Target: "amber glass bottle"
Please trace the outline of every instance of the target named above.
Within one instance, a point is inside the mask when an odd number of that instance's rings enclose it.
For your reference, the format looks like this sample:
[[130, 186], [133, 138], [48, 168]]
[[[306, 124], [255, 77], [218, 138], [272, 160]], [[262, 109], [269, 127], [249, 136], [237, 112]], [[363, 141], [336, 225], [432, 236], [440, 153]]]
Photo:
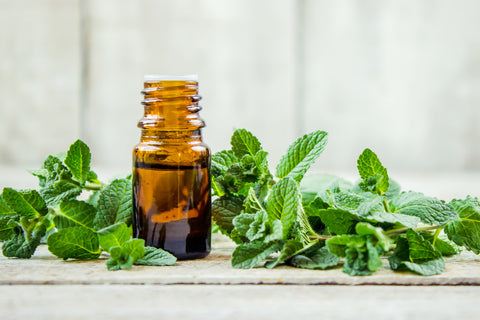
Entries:
[[210, 152], [202, 139], [201, 130], [205, 125], [198, 113], [202, 108], [197, 104], [201, 98], [198, 94], [198, 83], [195, 76], [175, 77], [145, 76], [143, 95], [144, 115], [137, 125], [142, 129], [140, 142], [133, 150], [133, 229], [134, 237], [144, 239], [145, 245], [165, 249], [180, 259], [190, 259], [203, 258], [210, 253], [211, 225]]

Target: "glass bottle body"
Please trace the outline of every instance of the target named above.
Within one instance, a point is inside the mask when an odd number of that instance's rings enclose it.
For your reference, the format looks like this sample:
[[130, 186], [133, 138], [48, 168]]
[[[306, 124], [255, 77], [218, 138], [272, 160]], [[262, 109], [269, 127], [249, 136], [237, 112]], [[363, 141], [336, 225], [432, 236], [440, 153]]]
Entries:
[[[211, 197], [210, 174], [210, 150], [202, 140], [201, 131], [202, 123], [188, 120], [190, 115], [199, 111], [197, 104], [199, 99], [185, 99], [184, 91], [180, 94], [180, 98], [175, 98], [178, 93], [173, 94], [166, 89], [156, 103], [145, 104], [145, 117], [138, 123], [142, 130], [141, 142], [133, 149], [133, 202], [134, 206], [133, 221], [134, 237], [144, 239], [146, 246], [153, 246], [167, 250], [180, 259], [188, 259], [203, 258], [209, 254], [211, 246]], [[152, 117], [152, 110], [158, 118]]]

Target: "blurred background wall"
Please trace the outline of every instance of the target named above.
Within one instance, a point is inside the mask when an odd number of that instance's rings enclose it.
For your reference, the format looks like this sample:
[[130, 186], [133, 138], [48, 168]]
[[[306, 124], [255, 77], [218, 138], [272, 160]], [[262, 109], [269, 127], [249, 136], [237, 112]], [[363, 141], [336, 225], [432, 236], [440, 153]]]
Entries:
[[47, 155], [65, 150], [79, 136], [91, 146], [95, 165], [126, 171], [130, 168], [132, 147], [138, 142], [140, 132], [136, 124], [142, 113], [140, 92], [144, 74], [199, 74], [203, 109], [201, 113], [206, 122], [205, 139], [214, 152], [226, 148], [233, 129], [245, 127], [257, 135], [271, 155], [271, 163], [275, 164], [291, 142], [304, 133], [319, 129], [330, 132], [329, 145], [315, 168], [322, 171], [355, 169], [356, 158], [366, 146], [377, 153], [388, 168], [411, 172], [480, 171], [480, 0], [348, 0], [342, 1], [310, 0], [18, 0], [0, 0], [0, 166], [38, 167]]

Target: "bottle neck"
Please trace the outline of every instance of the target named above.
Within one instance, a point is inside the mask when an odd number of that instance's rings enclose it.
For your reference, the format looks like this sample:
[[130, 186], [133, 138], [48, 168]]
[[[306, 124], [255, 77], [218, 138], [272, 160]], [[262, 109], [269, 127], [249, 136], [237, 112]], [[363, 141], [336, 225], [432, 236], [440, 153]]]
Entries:
[[163, 143], [167, 142], [170, 143], [174, 143], [177, 141], [192, 143], [202, 143], [203, 139], [201, 133], [201, 129], [191, 130], [181, 130], [175, 131], [150, 128], [143, 128], [141, 131], [141, 142], [156, 143]]
[[138, 127], [142, 128], [142, 136], [147, 135], [153, 136], [153, 132], [158, 136], [163, 135], [167, 137], [172, 136], [166, 132], [170, 132], [174, 135], [184, 131], [194, 132], [198, 131], [206, 125], [198, 114], [201, 108], [198, 104], [201, 98], [198, 94], [198, 82], [189, 80], [153, 80], [145, 81], [142, 93], [144, 96], [142, 103], [144, 106], [144, 115], [138, 123]]

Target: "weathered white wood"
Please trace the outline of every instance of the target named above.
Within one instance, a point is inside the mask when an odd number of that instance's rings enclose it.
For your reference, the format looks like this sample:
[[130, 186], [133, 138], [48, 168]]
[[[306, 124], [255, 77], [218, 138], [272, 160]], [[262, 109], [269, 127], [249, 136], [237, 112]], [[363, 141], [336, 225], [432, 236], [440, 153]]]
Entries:
[[294, 140], [294, 125], [291, 121], [295, 112], [293, 101], [293, 67], [294, 22], [293, 4], [292, 0], [274, 1], [224, 1], [220, 0], [204, 1], [164, 1], [132, 0], [119, 2], [112, 1], [88, 1], [88, 7], [90, 28], [89, 41], [90, 45], [89, 78], [87, 114], [87, 140], [92, 146], [95, 158], [100, 163], [128, 167], [131, 163], [131, 149], [138, 142], [140, 132], [135, 123], [142, 116], [141, 96], [139, 92], [142, 87], [143, 75], [152, 73], [177, 75], [198, 73], [204, 109], [201, 114], [206, 121], [205, 139], [215, 152], [227, 147], [233, 128], [247, 127], [256, 133], [277, 159], [286, 150], [286, 142]]
[[107, 271], [104, 259], [88, 261], [65, 261], [58, 259], [48, 252], [46, 246], [40, 246], [32, 259], [28, 260], [0, 258], [0, 285], [11, 285], [26, 284], [30, 285], [45, 284], [67, 285], [76, 284], [210, 284], [300, 284], [304, 285], [319, 284], [362, 285], [370, 284], [381, 285], [457, 285], [461, 284], [480, 285], [480, 257], [468, 252], [451, 258], [446, 258], [446, 269], [442, 274], [426, 277], [406, 272], [393, 272], [388, 266], [388, 261], [384, 258], [384, 266], [378, 270], [372, 276], [354, 277], [343, 273], [341, 267], [328, 270], [311, 270], [282, 266], [273, 269], [257, 268], [248, 270], [231, 268], [230, 260], [234, 245], [231, 241], [215, 233], [212, 253], [205, 259], [185, 261], [179, 261], [175, 267], [160, 267], [134, 266], [130, 271], [116, 272]]
[[138, 318], [159, 319], [266, 319], [408, 319], [416, 320], [433, 319], [478, 319], [478, 310], [477, 306], [480, 288], [467, 286], [449, 287], [401, 287], [361, 286], [357, 287], [343, 286], [210, 286], [201, 285], [145, 286], [73, 286], [0, 286], [0, 315], [9, 319], [128, 319]]
[[355, 165], [355, 160], [365, 147], [371, 147], [379, 154], [389, 168], [407, 170], [455, 170], [478, 169], [480, 164], [480, 39], [478, 32], [480, 25], [480, 2], [474, 0], [442, 1], [427, 0], [389, 1], [307, 1], [306, 20], [306, 75], [305, 98], [307, 103], [305, 116], [306, 130], [325, 129], [330, 132], [330, 143], [318, 166], [329, 169], [336, 168], [346, 169]]
[[0, 6], [0, 164], [40, 165], [47, 153], [58, 153], [79, 137], [79, 96], [80, 56], [78, 0], [61, 1], [57, 0], [15, 1], [1, 0]]

